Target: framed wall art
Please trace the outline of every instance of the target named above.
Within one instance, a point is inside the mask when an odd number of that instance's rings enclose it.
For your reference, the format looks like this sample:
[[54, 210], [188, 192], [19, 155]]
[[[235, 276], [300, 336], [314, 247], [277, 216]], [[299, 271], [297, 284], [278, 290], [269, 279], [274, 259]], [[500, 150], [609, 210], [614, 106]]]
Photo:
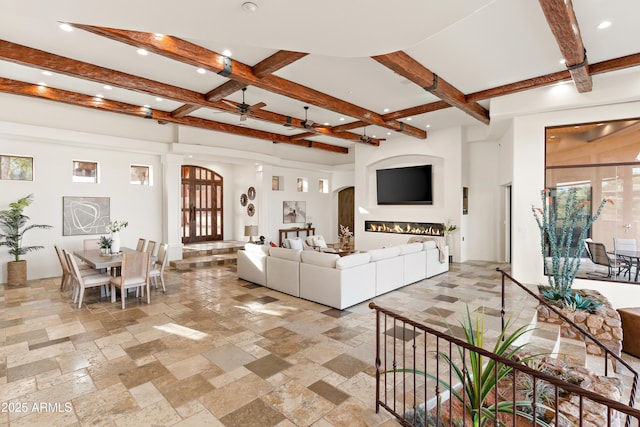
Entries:
[[283, 223], [306, 223], [306, 201], [283, 201]]
[[63, 196], [63, 236], [81, 235], [102, 234], [107, 233], [106, 228], [110, 221], [110, 197], [75, 197]]

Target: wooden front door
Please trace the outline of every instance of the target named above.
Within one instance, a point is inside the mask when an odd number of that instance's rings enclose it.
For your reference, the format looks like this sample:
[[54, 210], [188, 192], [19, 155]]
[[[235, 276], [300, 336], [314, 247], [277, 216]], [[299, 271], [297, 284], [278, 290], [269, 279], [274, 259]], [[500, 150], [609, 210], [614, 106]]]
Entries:
[[210, 170], [196, 166], [184, 165], [181, 172], [181, 187], [182, 205], [181, 209], [182, 227], [182, 242], [187, 243], [216, 240], [223, 240], [223, 177]]

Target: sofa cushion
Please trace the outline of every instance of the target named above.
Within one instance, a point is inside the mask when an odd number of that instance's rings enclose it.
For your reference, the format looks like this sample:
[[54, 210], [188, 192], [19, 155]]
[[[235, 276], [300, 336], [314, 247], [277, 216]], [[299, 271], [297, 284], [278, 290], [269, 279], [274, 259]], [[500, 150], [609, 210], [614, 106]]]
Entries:
[[284, 239], [283, 246], [286, 248], [303, 250], [304, 248], [303, 240], [299, 237], [295, 237], [297, 238], [290, 238]]
[[419, 243], [415, 242], [417, 243], [412, 243], [404, 244], [400, 245], [400, 254], [403, 255], [410, 253], [418, 252], [422, 251], [424, 247], [423, 243]]
[[301, 261], [304, 263], [312, 264], [324, 267], [332, 268], [336, 268], [336, 262], [340, 257], [339, 255], [314, 251], [303, 251], [301, 254]]
[[376, 249], [369, 250], [367, 253], [371, 255], [371, 261], [373, 262], [384, 259], [395, 257], [400, 255], [400, 246], [392, 246], [392, 247]]
[[369, 263], [371, 260], [371, 255], [368, 253], [356, 253], [339, 258], [336, 262], [336, 269], [345, 269]]
[[426, 241], [423, 243], [424, 247], [424, 250], [436, 249], [437, 248], [436, 243], [434, 240], [429, 240], [431, 241]]
[[294, 261], [300, 261], [300, 255], [302, 251], [300, 250], [291, 249], [275, 247], [271, 247], [269, 250], [269, 255], [273, 257]]

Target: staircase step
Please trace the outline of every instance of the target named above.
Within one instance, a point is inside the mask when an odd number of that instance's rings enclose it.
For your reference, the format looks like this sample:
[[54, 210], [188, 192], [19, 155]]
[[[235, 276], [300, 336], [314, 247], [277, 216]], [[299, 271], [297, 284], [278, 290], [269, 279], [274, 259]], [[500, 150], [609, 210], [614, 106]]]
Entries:
[[220, 241], [218, 242], [208, 242], [185, 244], [183, 248], [183, 259], [192, 258], [198, 258], [215, 255], [235, 254], [238, 250], [243, 248], [246, 242], [236, 241]]
[[174, 260], [169, 263], [171, 268], [182, 270], [196, 268], [201, 268], [226, 265], [236, 265], [237, 261], [237, 255], [235, 251], [231, 253], [226, 253], [213, 255], [197, 256], [188, 257], [181, 260]]

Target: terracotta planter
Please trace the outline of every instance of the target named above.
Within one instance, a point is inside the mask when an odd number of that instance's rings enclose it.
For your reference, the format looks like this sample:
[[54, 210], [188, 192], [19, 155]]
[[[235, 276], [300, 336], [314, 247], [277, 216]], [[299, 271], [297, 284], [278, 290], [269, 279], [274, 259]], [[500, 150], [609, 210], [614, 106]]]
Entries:
[[12, 261], [7, 263], [7, 274], [8, 278], [7, 283], [10, 286], [14, 286], [26, 284], [27, 280], [27, 260], [21, 260], [19, 261]]

